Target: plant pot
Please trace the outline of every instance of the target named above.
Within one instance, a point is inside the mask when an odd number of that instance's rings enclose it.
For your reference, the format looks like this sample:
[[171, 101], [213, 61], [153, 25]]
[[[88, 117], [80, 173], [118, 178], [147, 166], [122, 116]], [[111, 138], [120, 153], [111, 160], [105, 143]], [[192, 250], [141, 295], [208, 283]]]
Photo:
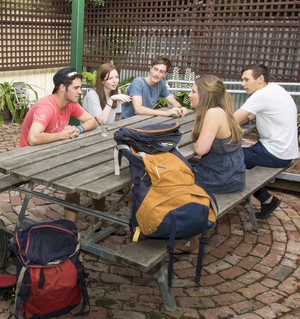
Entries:
[[10, 122], [12, 120], [12, 116], [9, 110], [5, 109], [7, 110], [4, 110], [0, 112], [2, 116], [5, 123], [8, 122]]

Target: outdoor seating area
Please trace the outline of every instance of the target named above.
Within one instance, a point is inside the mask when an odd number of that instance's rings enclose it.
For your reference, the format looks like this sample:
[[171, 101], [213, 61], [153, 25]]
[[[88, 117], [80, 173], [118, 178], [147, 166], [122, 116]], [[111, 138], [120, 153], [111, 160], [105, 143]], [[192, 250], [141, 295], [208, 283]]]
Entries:
[[299, 3], [295, 1], [246, 1], [242, 0], [228, 1], [50, 0], [1, 0], [0, 91], [0, 319], [64, 318], [125, 319], [300, 319], [300, 46]]
[[[250, 313], [260, 318], [271, 311], [278, 317], [295, 319], [299, 317], [299, 296], [297, 289], [300, 275], [297, 263], [300, 254], [297, 239], [299, 232], [300, 209], [298, 196], [274, 190], [284, 201], [273, 217], [264, 221], [258, 221], [259, 233], [253, 232], [247, 211], [243, 206], [238, 205], [219, 220], [217, 229], [209, 234], [205, 255], [200, 286], [193, 281], [195, 255], [183, 255], [176, 257], [173, 284], [173, 290], [177, 303], [176, 316], [184, 316], [188, 312], [194, 319], [203, 316], [216, 319], [221, 310], [226, 317], [245, 316]], [[163, 313], [168, 318], [173, 318], [172, 313], [162, 309], [163, 303], [155, 278], [137, 270], [108, 261], [91, 253], [83, 253], [84, 264], [89, 274], [88, 285], [91, 295], [92, 310], [88, 318], [105, 318], [119, 314], [124, 318], [140, 317], [145, 318], [152, 313]], [[2, 211], [6, 214], [4, 220], [10, 231], [14, 229], [23, 196], [18, 192], [11, 190], [0, 194]], [[30, 200], [26, 216], [27, 218], [53, 220], [64, 214], [62, 208], [34, 197]], [[129, 240], [129, 230], [125, 228], [125, 233], [120, 229], [111, 237], [104, 241], [104, 246], [110, 248], [125, 247]], [[0, 128], [2, 138], [1, 149], [7, 147], [11, 149], [11, 135], [19, 135], [19, 126], [14, 124], [14, 131], [9, 124]], [[94, 219], [82, 213], [77, 223], [83, 235], [89, 232]], [[0, 302], [0, 314], [8, 317], [12, 306], [10, 301]], [[128, 214], [131, 208], [130, 196], [118, 207], [121, 215]], [[107, 208], [111, 206], [117, 194], [113, 194], [107, 198]], [[41, 192], [50, 193], [54, 191], [40, 186]], [[111, 304], [109, 311], [105, 304]], [[88, 199], [84, 199], [85, 204], [88, 205]], [[127, 303], [129, 297], [132, 303]]]

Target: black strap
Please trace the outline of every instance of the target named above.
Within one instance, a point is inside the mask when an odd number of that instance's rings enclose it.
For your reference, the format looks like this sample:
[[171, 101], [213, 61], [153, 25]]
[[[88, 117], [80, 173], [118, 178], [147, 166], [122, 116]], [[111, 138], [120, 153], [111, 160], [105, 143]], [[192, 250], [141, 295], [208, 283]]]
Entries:
[[[17, 292], [16, 290], [15, 301], [14, 312], [15, 318], [23, 318], [25, 314], [25, 310], [26, 306], [30, 293], [30, 288], [28, 287], [24, 287], [26, 286], [22, 283], [20, 288]], [[22, 309], [22, 313], [20, 313], [20, 310]], [[22, 303], [22, 307], [21, 306]]]
[[204, 254], [205, 246], [207, 238], [206, 236], [207, 230], [207, 229], [208, 228], [204, 227], [202, 232], [200, 236], [199, 237], [199, 249], [198, 253], [196, 269], [195, 280], [198, 284], [200, 281], [201, 275], [202, 265]]
[[175, 242], [176, 224], [176, 217], [173, 211], [170, 214], [171, 219], [170, 230], [169, 248], [168, 246], [169, 253], [169, 257], [168, 274], [168, 285], [171, 289], [172, 285], [173, 267], [174, 261], [174, 250]]
[[87, 315], [90, 311], [90, 304], [89, 297], [86, 285], [84, 279], [83, 279], [78, 282], [79, 289], [80, 288], [82, 293], [82, 297], [83, 296], [81, 308], [77, 313], [71, 313], [75, 316]]

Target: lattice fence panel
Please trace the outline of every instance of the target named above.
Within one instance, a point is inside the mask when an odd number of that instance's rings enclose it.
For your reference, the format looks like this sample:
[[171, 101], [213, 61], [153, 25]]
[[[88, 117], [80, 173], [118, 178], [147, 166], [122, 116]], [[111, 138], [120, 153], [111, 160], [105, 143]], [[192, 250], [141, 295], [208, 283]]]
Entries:
[[200, 73], [213, 73], [231, 78], [235, 77], [241, 66], [254, 63], [265, 63], [274, 73], [273, 80], [299, 81], [300, 55], [300, 1], [276, 1], [272, 0], [240, 1], [206, 1], [206, 5], [200, 3], [196, 9], [198, 20], [194, 23], [190, 38], [189, 59], [191, 68], [196, 69]]
[[1, 0], [0, 5], [1, 14], [0, 29], [0, 67], [1, 71], [18, 69], [29, 69], [62, 66], [69, 64], [70, 60], [71, 34], [71, 5], [68, 1], [54, 0]]
[[[135, 71], [147, 71], [152, 58], [158, 55], [164, 55], [170, 57], [174, 65], [179, 67], [183, 73], [187, 67], [191, 67], [197, 74], [213, 73], [229, 79], [238, 78], [241, 67], [245, 64], [256, 62], [266, 63], [272, 70], [275, 75], [274, 79], [280, 81], [300, 81], [300, 1], [251, 0], [209, 0], [205, 1], [193, 0], [148, 1], [142, 0], [106, 0], [104, 7], [85, 6], [85, 33], [83, 62], [85, 67], [96, 67], [99, 63], [112, 59], [123, 69]], [[0, 5], [1, 12], [0, 27], [0, 70], [26, 69], [62, 66], [70, 63], [71, 25], [71, 5], [69, 0], [1, 0]]]
[[143, 70], [148, 69], [150, 61], [157, 55], [164, 55], [168, 56], [173, 60], [179, 60], [187, 55], [190, 29], [190, 22], [188, 18], [189, 13], [185, 10], [190, 1], [106, 1], [105, 6], [100, 9], [89, 7], [86, 10], [85, 23], [86, 30], [85, 43], [83, 58], [85, 66], [95, 67], [100, 63], [112, 59], [124, 67], [134, 70]]
[[90, 6], [86, 7], [85, 24], [85, 44], [83, 58], [85, 67], [96, 67], [100, 63], [113, 59], [122, 69], [148, 71], [150, 60], [158, 55], [168, 56], [173, 61], [173, 65], [179, 67], [182, 73], [189, 67], [198, 74], [212, 73], [227, 79], [239, 78], [241, 69], [245, 64], [261, 62], [266, 64], [274, 75], [272, 80], [293, 82], [300, 81], [300, 1], [251, 0], [211, 0], [203, 1], [195, 0], [181, 1], [175, 0], [165, 1], [107, 0], [104, 7], [96, 8]]

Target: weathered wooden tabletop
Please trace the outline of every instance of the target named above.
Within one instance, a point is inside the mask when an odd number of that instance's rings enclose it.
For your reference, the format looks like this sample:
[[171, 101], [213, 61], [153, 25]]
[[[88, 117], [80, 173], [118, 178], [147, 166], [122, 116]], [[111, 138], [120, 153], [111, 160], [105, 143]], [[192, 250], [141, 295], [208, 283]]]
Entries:
[[182, 118], [155, 117], [145, 116], [135, 116], [128, 119], [118, 121], [112, 124], [109, 128], [109, 132], [107, 137], [102, 137], [100, 128], [87, 132], [72, 140], [67, 140], [41, 145], [22, 148], [0, 154], [0, 172], [14, 176], [23, 181], [31, 181], [36, 184], [42, 184], [60, 191], [71, 193], [76, 193], [95, 198], [100, 198], [123, 188], [130, 183], [130, 179], [128, 165], [122, 165], [121, 176], [116, 176], [114, 172], [113, 149], [116, 144], [113, 137], [114, 132], [119, 128], [123, 126], [134, 127], [139, 127], [155, 123], [168, 123], [177, 122], [181, 124], [180, 130], [183, 134], [179, 146], [186, 157], [194, 152], [190, 140], [190, 134], [193, 126], [194, 114], [191, 112]]
[[[113, 137], [114, 132], [119, 128], [124, 126], [133, 127], [140, 127], [146, 125], [157, 123], [169, 123], [176, 122], [181, 124], [180, 130], [183, 134], [179, 145], [179, 149], [184, 156], [188, 158], [194, 155], [193, 144], [191, 140], [191, 132], [193, 127], [194, 117], [194, 111], [189, 111], [187, 115], [182, 118], [154, 117], [138, 115], [124, 120], [117, 121], [109, 127], [109, 132], [107, 137], [102, 137], [100, 128], [87, 132], [72, 140], [65, 140], [47, 144], [27, 147], [6, 152], [0, 155], [0, 172], [14, 176], [23, 181], [30, 181], [36, 184], [42, 184], [60, 191], [71, 193], [75, 193], [94, 198], [100, 198], [119, 190], [130, 184], [130, 178], [128, 166], [125, 161], [121, 168], [121, 174], [116, 177], [114, 170], [113, 149], [116, 144]], [[249, 130], [245, 125], [244, 130]]]

